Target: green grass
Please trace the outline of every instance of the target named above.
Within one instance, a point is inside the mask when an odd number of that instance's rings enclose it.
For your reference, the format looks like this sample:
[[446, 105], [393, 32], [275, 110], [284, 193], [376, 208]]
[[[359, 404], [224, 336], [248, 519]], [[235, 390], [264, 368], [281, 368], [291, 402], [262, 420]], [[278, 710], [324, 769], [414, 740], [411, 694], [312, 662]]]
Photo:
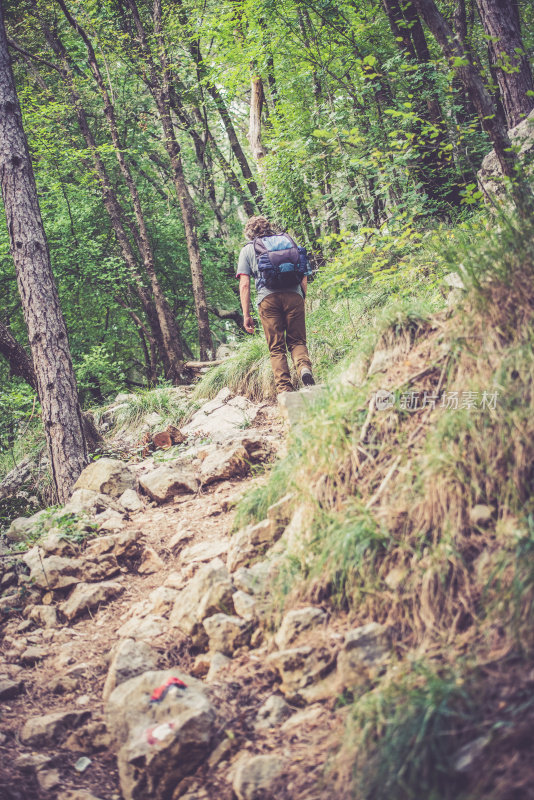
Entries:
[[[163, 428], [171, 424], [178, 426], [186, 421], [195, 408], [194, 404], [179, 391], [171, 387], [163, 387], [159, 388], [143, 390], [136, 393], [131, 397], [124, 401], [113, 416], [113, 430], [136, 429], [141, 426], [145, 417], [152, 413], [158, 413], [162, 419], [158, 426]], [[109, 408], [109, 404], [93, 411], [97, 424], [101, 423], [103, 417]]]

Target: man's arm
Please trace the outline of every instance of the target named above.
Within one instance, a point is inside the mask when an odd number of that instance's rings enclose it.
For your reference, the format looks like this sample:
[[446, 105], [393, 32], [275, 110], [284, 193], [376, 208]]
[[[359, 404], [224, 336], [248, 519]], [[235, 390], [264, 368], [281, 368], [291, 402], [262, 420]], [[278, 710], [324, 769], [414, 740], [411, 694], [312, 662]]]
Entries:
[[250, 275], [239, 274], [239, 287], [241, 303], [244, 320], [244, 328], [249, 333], [254, 333], [254, 322], [250, 310]]
[[303, 292], [304, 296], [306, 296], [307, 290], [308, 277], [306, 276], [305, 275], [300, 284], [300, 285]]

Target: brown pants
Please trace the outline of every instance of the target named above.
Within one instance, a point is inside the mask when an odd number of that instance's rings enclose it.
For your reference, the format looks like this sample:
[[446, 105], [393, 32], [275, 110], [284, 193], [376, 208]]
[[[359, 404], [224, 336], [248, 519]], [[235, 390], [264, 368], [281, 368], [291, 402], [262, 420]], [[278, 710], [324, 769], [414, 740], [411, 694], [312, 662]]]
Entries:
[[304, 300], [300, 294], [290, 291], [279, 291], [271, 294], [264, 298], [259, 306], [259, 313], [269, 348], [277, 392], [290, 391], [294, 390], [291, 380], [286, 354], [286, 346], [290, 353], [297, 372], [300, 376], [303, 367], [311, 368], [311, 363], [306, 345], [305, 310]]

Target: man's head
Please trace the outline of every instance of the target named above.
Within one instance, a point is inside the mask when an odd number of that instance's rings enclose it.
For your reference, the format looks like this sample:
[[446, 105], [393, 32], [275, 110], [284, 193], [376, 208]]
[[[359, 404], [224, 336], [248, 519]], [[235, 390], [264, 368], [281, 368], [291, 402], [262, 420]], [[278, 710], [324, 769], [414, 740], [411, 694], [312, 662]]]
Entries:
[[266, 217], [259, 215], [261, 216], [254, 216], [249, 219], [246, 224], [244, 230], [245, 237], [249, 240], [274, 233], [275, 229], [271, 222]]

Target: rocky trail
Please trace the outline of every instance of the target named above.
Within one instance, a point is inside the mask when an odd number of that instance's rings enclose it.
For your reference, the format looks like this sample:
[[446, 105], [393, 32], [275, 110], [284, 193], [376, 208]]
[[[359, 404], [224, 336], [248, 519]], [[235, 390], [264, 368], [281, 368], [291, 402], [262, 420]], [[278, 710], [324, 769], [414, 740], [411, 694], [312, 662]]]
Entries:
[[338, 615], [333, 622], [319, 604], [290, 609], [281, 620], [271, 611], [274, 601], [270, 591], [285, 548], [297, 539], [303, 508], [290, 520], [284, 499], [269, 509], [266, 520], [233, 533], [235, 500], [262, 477], [262, 468], [283, 446], [286, 421], [276, 406], [256, 406], [223, 390], [215, 400], [202, 407], [181, 431], [182, 444], [165, 454], [129, 464], [104, 457], [83, 472], [65, 512], [76, 512], [95, 526], [84, 536], [62, 529], [57, 517], [40, 515], [13, 523], [9, 533], [14, 540], [33, 525], [41, 533], [33, 547], [18, 558], [1, 558], [2, 610], [0, 673], [0, 797], [4, 800], [35, 798], [66, 800], [128, 800], [184, 798], [332, 798], [335, 769], [325, 783], [325, 768], [342, 740], [346, 711], [336, 703], [345, 686], [381, 667], [388, 652], [386, 631], [374, 623], [349, 632]]

